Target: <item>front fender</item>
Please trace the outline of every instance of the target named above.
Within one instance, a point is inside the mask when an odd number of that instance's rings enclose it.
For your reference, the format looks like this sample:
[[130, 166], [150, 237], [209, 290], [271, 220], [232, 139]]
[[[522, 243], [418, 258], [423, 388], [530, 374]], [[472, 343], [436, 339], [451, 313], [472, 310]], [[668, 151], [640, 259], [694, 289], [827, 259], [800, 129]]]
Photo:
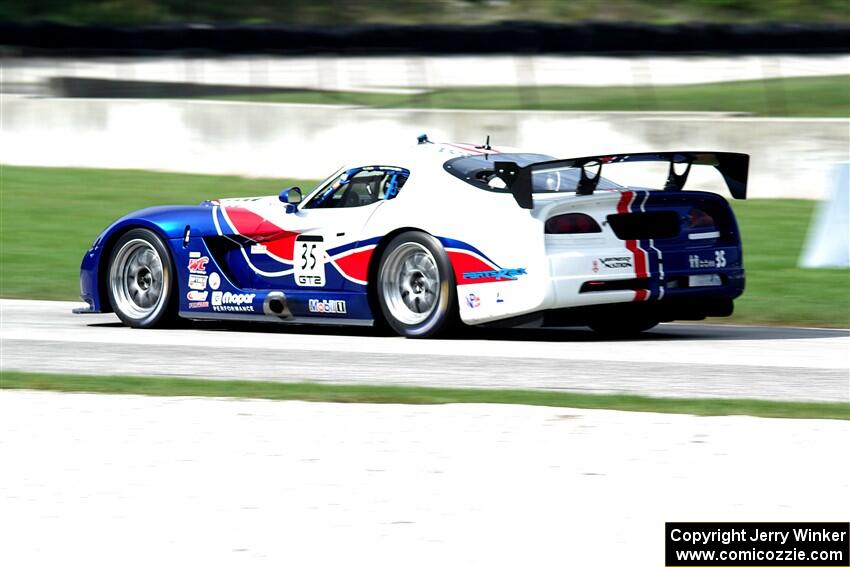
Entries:
[[115, 221], [98, 236], [91, 247], [83, 256], [80, 271], [80, 296], [89, 306], [91, 312], [111, 312], [104, 283], [100, 276], [105, 267], [113, 245], [120, 235], [133, 228], [147, 228], [166, 240], [183, 239], [187, 226], [193, 236], [215, 235], [216, 231], [212, 218], [212, 207], [201, 205], [194, 206], [155, 206], [132, 212]]

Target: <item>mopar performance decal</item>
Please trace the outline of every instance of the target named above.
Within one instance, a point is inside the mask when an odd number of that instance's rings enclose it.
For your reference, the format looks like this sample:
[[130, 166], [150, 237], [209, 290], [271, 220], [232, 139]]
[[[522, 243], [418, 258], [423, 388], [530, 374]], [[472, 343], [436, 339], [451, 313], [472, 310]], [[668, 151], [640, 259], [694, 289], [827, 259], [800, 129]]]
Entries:
[[256, 294], [250, 293], [241, 294], [228, 292], [214, 291], [211, 298], [213, 311], [230, 312], [254, 312], [254, 308], [252, 304]]
[[481, 279], [494, 278], [497, 280], [516, 280], [519, 275], [527, 275], [527, 272], [525, 268], [509, 268], [505, 269], [475, 272], [467, 272], [463, 273], [463, 279]]

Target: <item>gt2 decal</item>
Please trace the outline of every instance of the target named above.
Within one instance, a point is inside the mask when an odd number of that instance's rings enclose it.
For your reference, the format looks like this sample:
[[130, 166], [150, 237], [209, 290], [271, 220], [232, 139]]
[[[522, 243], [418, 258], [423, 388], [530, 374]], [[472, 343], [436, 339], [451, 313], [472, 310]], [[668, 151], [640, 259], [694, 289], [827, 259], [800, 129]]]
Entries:
[[303, 235], [296, 238], [294, 252], [294, 268], [296, 285], [306, 287], [323, 287], [325, 283], [325, 245], [322, 237], [313, 235]]
[[467, 272], [463, 273], [463, 279], [482, 279], [493, 278], [497, 280], [516, 280], [518, 276], [527, 275], [527, 272], [525, 268], [510, 268], [497, 270], [474, 272]]
[[715, 255], [714, 259], [705, 259], [696, 254], [689, 255], [689, 264], [691, 268], [722, 268], [727, 266], [727, 260], [725, 254], [725, 250], [716, 250], [714, 254]]

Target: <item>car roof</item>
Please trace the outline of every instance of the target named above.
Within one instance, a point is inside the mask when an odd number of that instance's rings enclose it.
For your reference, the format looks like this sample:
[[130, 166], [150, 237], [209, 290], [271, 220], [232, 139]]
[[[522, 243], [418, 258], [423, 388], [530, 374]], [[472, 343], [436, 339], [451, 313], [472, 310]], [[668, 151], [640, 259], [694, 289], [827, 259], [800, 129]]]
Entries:
[[377, 166], [398, 166], [414, 171], [423, 167], [442, 170], [444, 162], [460, 157], [490, 154], [508, 153], [516, 151], [512, 148], [502, 147], [493, 147], [486, 149], [471, 143], [437, 142], [438, 143], [427, 142], [400, 148], [383, 149], [379, 151], [371, 152], [359, 156], [357, 162], [346, 162], [345, 169], [370, 165]]

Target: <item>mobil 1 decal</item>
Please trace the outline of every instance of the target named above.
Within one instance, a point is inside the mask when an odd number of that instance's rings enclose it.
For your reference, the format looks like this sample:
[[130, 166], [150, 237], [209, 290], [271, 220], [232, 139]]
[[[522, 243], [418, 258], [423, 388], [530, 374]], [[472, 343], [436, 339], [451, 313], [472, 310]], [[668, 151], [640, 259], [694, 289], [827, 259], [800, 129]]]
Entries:
[[294, 249], [294, 272], [296, 284], [303, 287], [325, 287], [325, 244], [322, 237], [317, 235], [301, 235], [296, 238]]

